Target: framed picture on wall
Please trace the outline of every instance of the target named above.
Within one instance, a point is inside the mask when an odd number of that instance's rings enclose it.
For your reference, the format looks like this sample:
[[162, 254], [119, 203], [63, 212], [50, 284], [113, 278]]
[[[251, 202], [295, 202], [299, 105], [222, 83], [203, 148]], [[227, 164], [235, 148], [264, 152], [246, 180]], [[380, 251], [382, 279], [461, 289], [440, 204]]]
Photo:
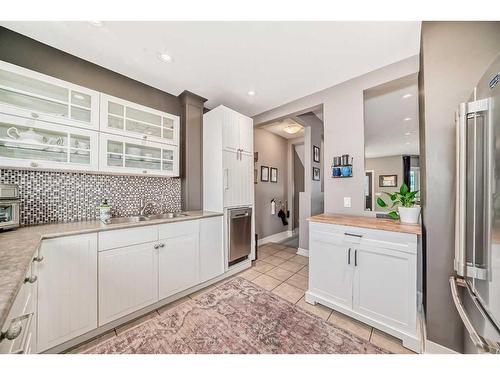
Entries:
[[313, 161], [319, 163], [320, 161], [320, 148], [316, 146], [313, 145]]
[[379, 187], [397, 187], [397, 175], [380, 175], [379, 178]]
[[315, 181], [320, 181], [320, 169], [315, 167], [313, 167], [313, 174], [312, 179]]
[[269, 167], [265, 166], [261, 166], [261, 181], [264, 182], [269, 182]]
[[278, 181], [278, 169], [273, 167], [272, 166], [270, 170], [271, 172], [271, 176], [270, 181], [273, 183], [277, 183]]

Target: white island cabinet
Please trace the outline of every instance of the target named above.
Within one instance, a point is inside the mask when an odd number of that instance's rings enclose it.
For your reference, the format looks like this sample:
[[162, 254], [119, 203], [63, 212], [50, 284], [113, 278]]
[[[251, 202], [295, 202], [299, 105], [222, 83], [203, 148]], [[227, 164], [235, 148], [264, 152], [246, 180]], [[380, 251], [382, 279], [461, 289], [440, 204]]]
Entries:
[[413, 233], [407, 233], [317, 222], [311, 220], [309, 224], [309, 255], [310, 259], [309, 282], [309, 289], [306, 293], [306, 301], [313, 304], [319, 303], [345, 314], [401, 339], [404, 346], [418, 352], [420, 348], [417, 323], [417, 252], [418, 236]]

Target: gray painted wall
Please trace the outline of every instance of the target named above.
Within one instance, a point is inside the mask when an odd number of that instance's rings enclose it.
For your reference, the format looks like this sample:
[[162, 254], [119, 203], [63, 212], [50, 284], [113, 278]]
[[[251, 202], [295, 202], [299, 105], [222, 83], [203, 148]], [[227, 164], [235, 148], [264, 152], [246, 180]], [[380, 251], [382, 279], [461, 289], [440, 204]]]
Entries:
[[[381, 192], [391, 192], [398, 191], [404, 181], [403, 174], [403, 163], [401, 155], [392, 156], [365, 159], [365, 166], [366, 170], [373, 170], [375, 171], [374, 175], [375, 211], [384, 211], [388, 210], [381, 207], [376, 204], [376, 200], [379, 196], [387, 202], [391, 200], [387, 196]], [[379, 186], [379, 175], [392, 175], [397, 175], [397, 187], [392, 187], [388, 188]]]
[[98, 91], [115, 96], [176, 115], [181, 115], [181, 105], [179, 99], [175, 96], [142, 83], [52, 47], [0, 26], [0, 60], [14, 64]]
[[426, 188], [423, 189], [423, 218], [426, 236], [426, 312], [428, 339], [458, 351], [463, 350], [463, 326], [457, 314], [451, 298], [448, 279], [453, 273], [454, 243], [455, 150], [455, 138], [454, 115], [459, 103], [467, 100], [473, 88], [500, 50], [500, 22], [424, 22], [422, 26], [421, 47], [422, 68], [419, 79], [421, 95], [420, 100], [420, 119], [421, 153], [422, 182]]
[[[363, 115], [364, 101], [364, 90], [418, 72], [419, 66], [418, 56], [414, 56], [321, 91], [255, 116], [253, 121], [256, 125], [294, 114], [304, 113], [323, 104], [324, 128], [324, 161], [322, 172], [322, 177], [330, 176], [330, 169], [334, 156], [347, 153], [354, 157], [354, 163], [353, 178], [335, 179], [326, 177], [324, 181], [324, 213], [339, 213], [355, 215], [375, 215], [364, 211], [364, 119]], [[351, 208], [343, 208], [343, 200], [345, 196], [350, 196], [352, 200]]]
[[[255, 218], [256, 232], [260, 239], [278, 233], [283, 232], [288, 230], [288, 226], [283, 225], [280, 218], [276, 215], [271, 215], [270, 206], [271, 199], [276, 198], [276, 201], [282, 200], [283, 204], [287, 199], [287, 149], [288, 143], [286, 139], [268, 131], [263, 129], [255, 129], [254, 134], [254, 151], [258, 153], [258, 161], [255, 166], [258, 172], [258, 182], [255, 186]], [[260, 166], [265, 166], [278, 168], [278, 183], [266, 182], [260, 182]]]

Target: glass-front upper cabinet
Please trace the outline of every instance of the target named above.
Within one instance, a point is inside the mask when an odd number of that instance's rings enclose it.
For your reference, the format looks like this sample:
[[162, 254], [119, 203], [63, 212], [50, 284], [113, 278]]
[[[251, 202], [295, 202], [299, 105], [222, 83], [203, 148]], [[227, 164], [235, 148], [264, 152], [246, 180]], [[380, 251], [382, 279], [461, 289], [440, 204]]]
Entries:
[[24, 167], [46, 169], [60, 169], [98, 171], [98, 137], [97, 132], [50, 123], [38, 120], [9, 115], [0, 114], [0, 166], [5, 167]]
[[101, 94], [101, 112], [100, 130], [103, 132], [129, 136], [131, 137], [179, 146], [179, 138], [180, 120], [179, 116], [160, 111], [104, 94]]
[[114, 135], [101, 133], [100, 140], [99, 168], [101, 171], [147, 175], [156, 175], [174, 177], [179, 177], [179, 151], [177, 146], [170, 145], [144, 140], [140, 140], [128, 137]]
[[0, 112], [10, 114], [89, 129], [98, 130], [99, 126], [99, 93], [95, 91], [8, 63], [0, 61]]

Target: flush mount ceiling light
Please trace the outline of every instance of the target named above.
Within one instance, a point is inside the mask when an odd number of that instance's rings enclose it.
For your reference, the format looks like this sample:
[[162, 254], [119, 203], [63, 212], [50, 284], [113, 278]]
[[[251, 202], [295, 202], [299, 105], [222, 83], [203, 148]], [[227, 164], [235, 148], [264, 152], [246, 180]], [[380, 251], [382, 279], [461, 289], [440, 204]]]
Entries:
[[413, 96], [411, 95], [413, 94], [408, 93], [402, 96], [403, 99], [407, 99]]
[[159, 56], [159, 59], [165, 62], [169, 62], [168, 63], [172, 62], [172, 57], [166, 53], [159, 53], [158, 58]]
[[89, 21], [87, 22], [94, 26], [101, 27], [103, 26], [103, 22], [101, 21]]
[[410, 117], [406, 117], [405, 119], [404, 117], [404, 121], [409, 121], [413, 119]]
[[256, 92], [252, 90], [251, 90], [247, 92], [248, 96], [255, 96], [256, 94]]
[[410, 145], [410, 142], [406, 142], [406, 145]]
[[283, 132], [284, 131], [289, 134], [295, 134], [300, 131], [303, 127], [300, 125], [297, 124], [293, 125], [288, 125], [283, 128]]
[[411, 134], [411, 132], [407, 132], [406, 131], [405, 136], [410, 136]]

